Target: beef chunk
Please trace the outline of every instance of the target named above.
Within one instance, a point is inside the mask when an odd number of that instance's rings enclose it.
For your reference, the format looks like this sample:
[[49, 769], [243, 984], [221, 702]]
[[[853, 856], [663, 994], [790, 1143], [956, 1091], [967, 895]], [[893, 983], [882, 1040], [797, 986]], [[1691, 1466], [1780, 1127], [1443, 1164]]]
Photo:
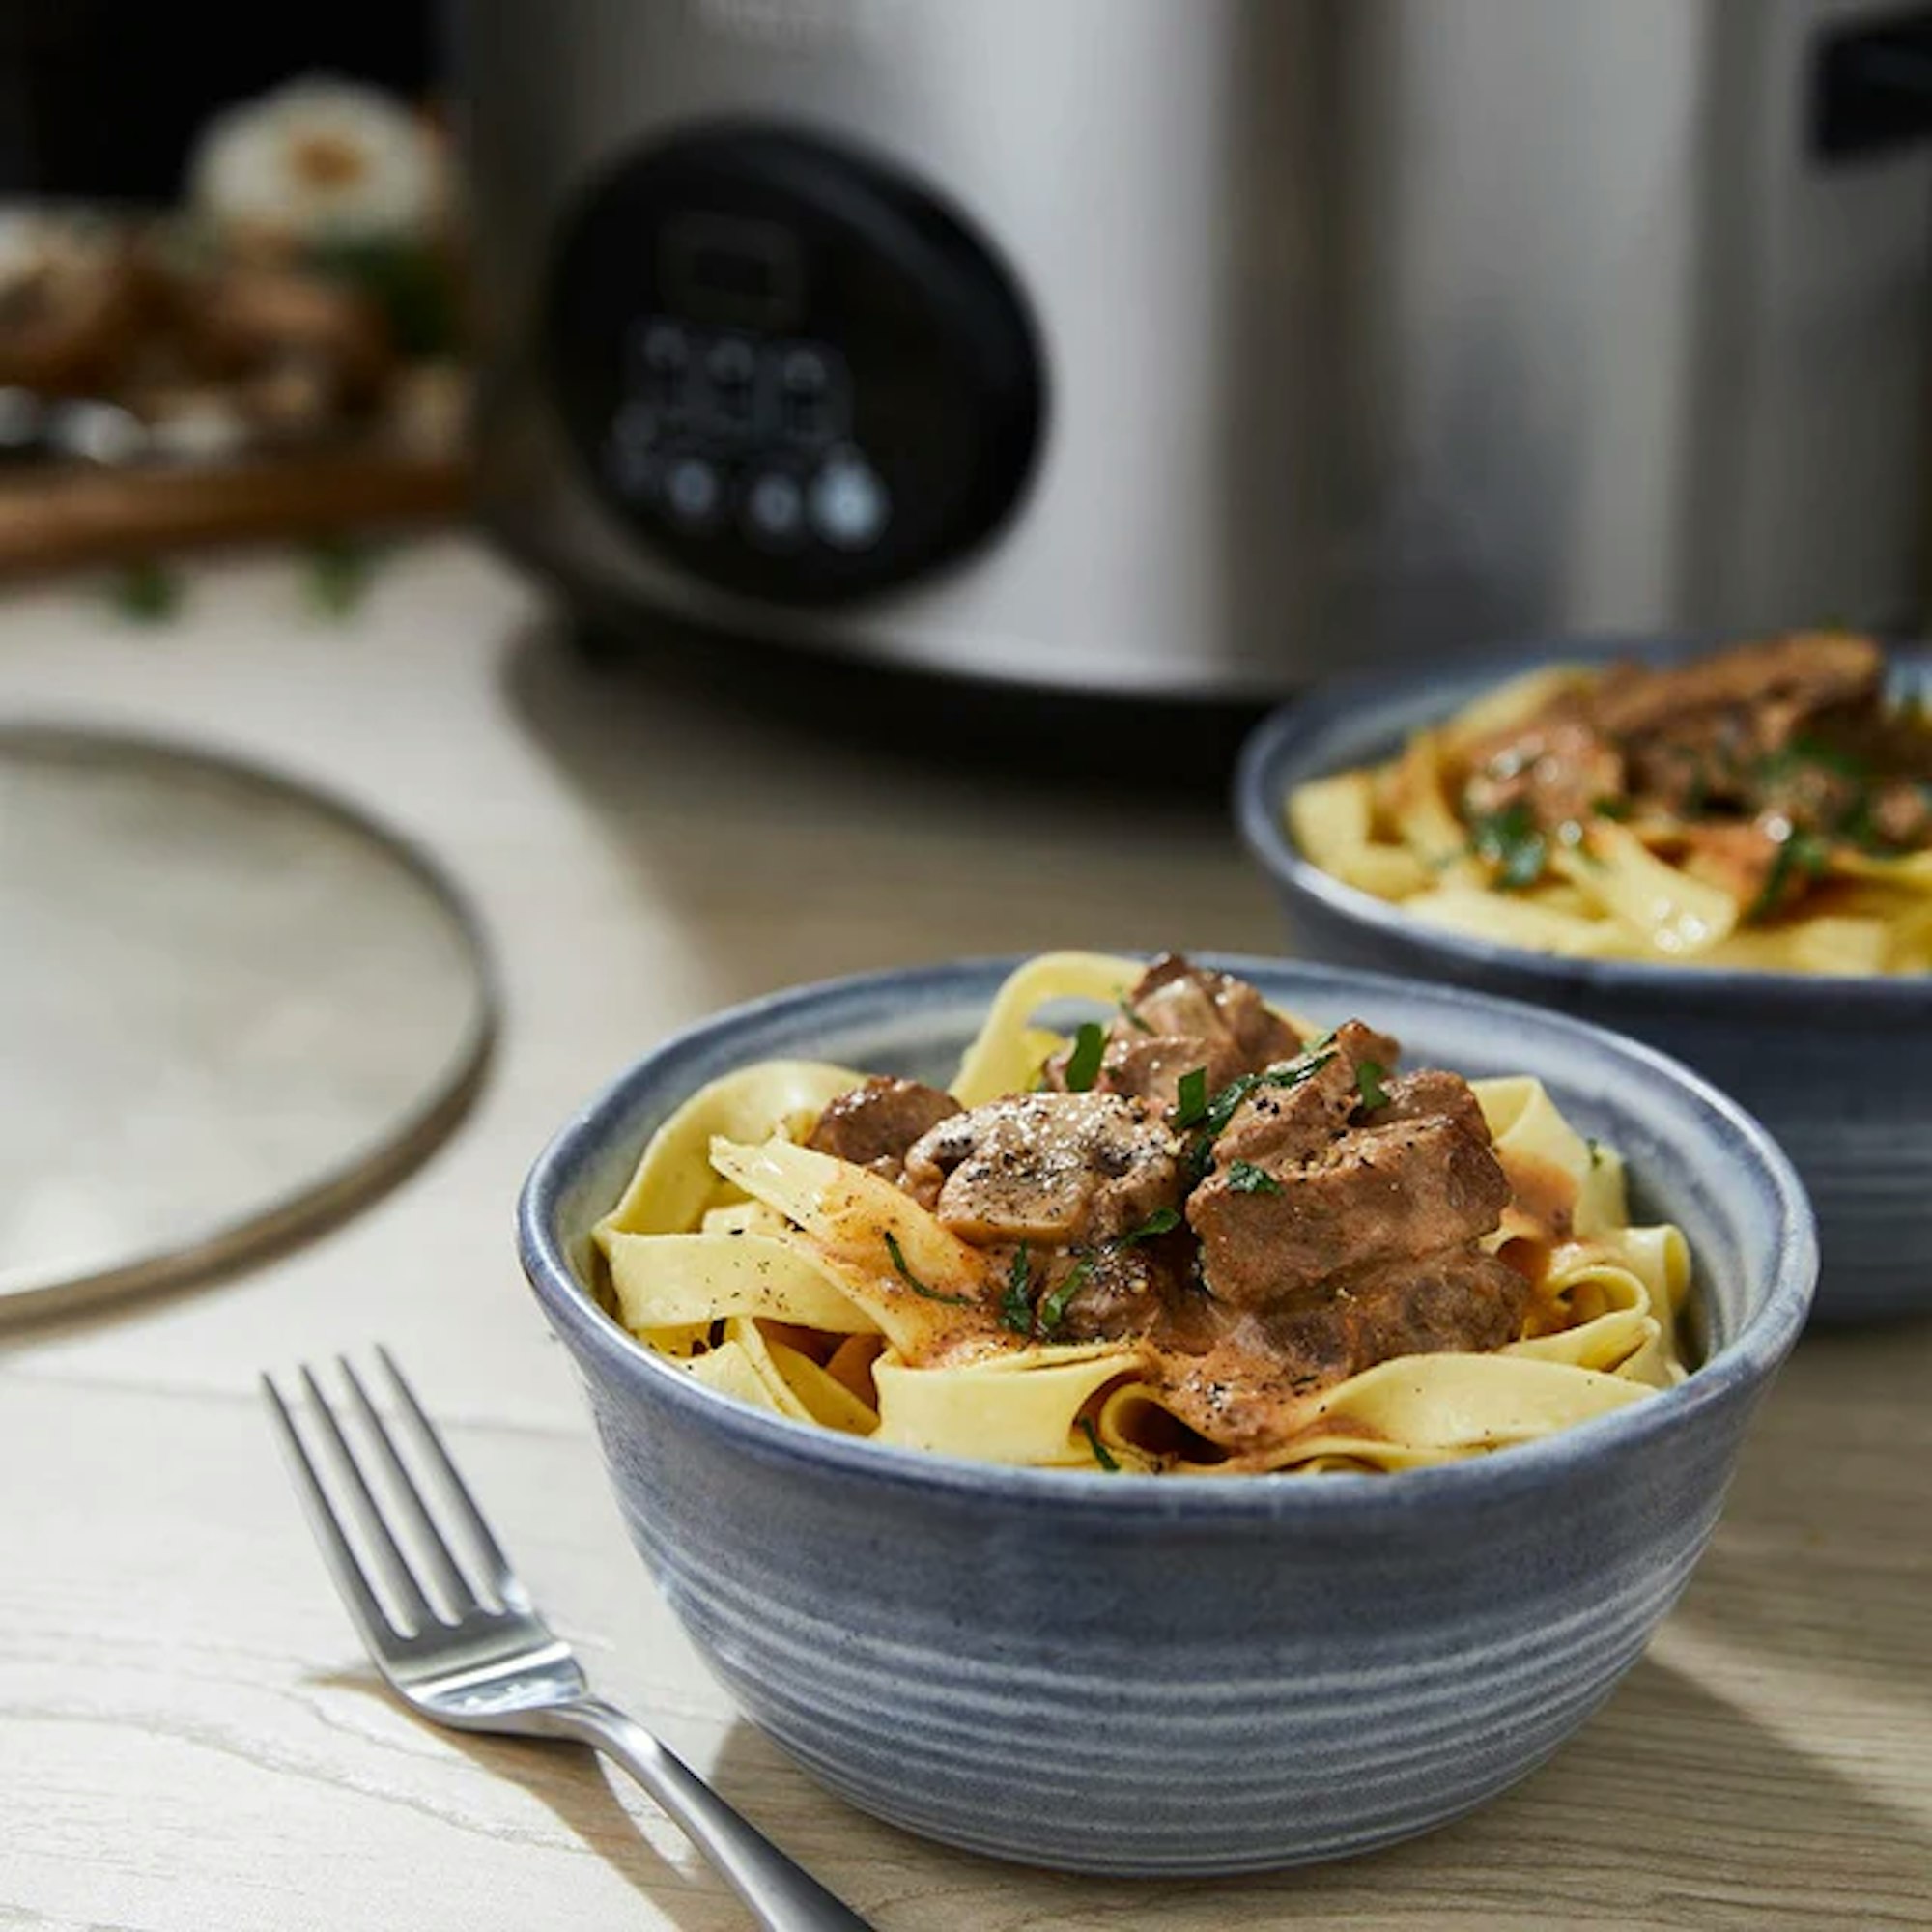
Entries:
[[1870, 814], [1871, 831], [1878, 839], [1893, 847], [1908, 848], [1932, 842], [1932, 783], [1906, 779], [1890, 781], [1873, 793]]
[[1303, 1306], [1245, 1313], [1222, 1309], [1216, 1333], [1197, 1337], [1194, 1348], [1165, 1353], [1156, 1372], [1164, 1399], [1180, 1418], [1203, 1436], [1236, 1456], [1280, 1444], [1306, 1399], [1382, 1361], [1414, 1352], [1492, 1350], [1520, 1337], [1531, 1290], [1521, 1274], [1477, 1248], [1454, 1248], [1401, 1261], [1376, 1263], [1336, 1282], [1334, 1294]]
[[1750, 720], [1749, 736], [1762, 751], [1786, 744], [1799, 724], [1825, 712], [1876, 699], [1884, 678], [1883, 652], [1870, 639], [1840, 633], [1800, 633], [1737, 647], [1674, 668], [1619, 667], [1597, 688], [1594, 709], [1599, 724], [1615, 738], [1709, 732], [1714, 720], [1725, 714]]
[[1366, 1113], [1366, 1122], [1378, 1127], [1402, 1122], [1437, 1118], [1448, 1119], [1483, 1146], [1490, 1146], [1491, 1135], [1479, 1101], [1467, 1080], [1442, 1069], [1425, 1069], [1385, 1082], [1386, 1105]]
[[846, 1161], [898, 1178], [906, 1152], [917, 1140], [943, 1120], [962, 1112], [957, 1102], [948, 1094], [915, 1081], [876, 1076], [828, 1102], [805, 1145]]
[[[1210, 1092], [1238, 1077], [1293, 1056], [1300, 1042], [1293, 1029], [1268, 1009], [1256, 987], [1233, 976], [1193, 967], [1178, 954], [1157, 957], [1125, 998], [1123, 1013], [1111, 1024], [1096, 1087], [1100, 1091], [1139, 1096], [1161, 1108], [1173, 1105], [1180, 1077], [1198, 1067], [1206, 1070]], [[1064, 1085], [1065, 1056], [1046, 1069], [1049, 1085]]]
[[1469, 774], [1463, 788], [1463, 810], [1469, 818], [1484, 817], [1523, 802], [1541, 823], [1551, 826], [1588, 819], [1599, 799], [1621, 794], [1625, 778], [1623, 756], [1592, 717], [1587, 694], [1566, 692], [1529, 719], [1495, 733], [1469, 748]]
[[905, 1184], [952, 1232], [972, 1242], [1094, 1243], [1129, 1232], [1159, 1208], [1179, 1206], [1182, 1179], [1178, 1140], [1144, 1101], [1109, 1093], [1041, 1093], [1005, 1097], [941, 1122], [912, 1148], [906, 1157]]
[[1179, 1235], [1132, 1244], [1110, 1243], [1090, 1251], [1076, 1262], [1072, 1256], [1049, 1266], [1044, 1299], [1074, 1265], [1083, 1269], [1080, 1285], [1065, 1304], [1063, 1320], [1051, 1340], [1081, 1341], [1145, 1335], [1167, 1326], [1169, 1308], [1190, 1293], [1187, 1285], [1192, 1244], [1183, 1229]]
[[1260, 1322], [1269, 1347], [1301, 1380], [1338, 1381], [1385, 1360], [1409, 1353], [1492, 1350], [1519, 1338], [1531, 1290], [1526, 1278], [1498, 1259], [1475, 1248], [1453, 1247], [1412, 1258], [1373, 1262], [1333, 1283], [1331, 1294], [1314, 1306], [1268, 1312]]
[[1401, 1048], [1395, 1040], [1352, 1019], [1336, 1030], [1330, 1043], [1319, 1052], [1311, 1051], [1289, 1063], [1292, 1067], [1317, 1062], [1310, 1075], [1292, 1087], [1264, 1080], [1240, 1102], [1213, 1145], [1216, 1163], [1303, 1162], [1312, 1158], [1346, 1126], [1360, 1102], [1359, 1068], [1369, 1063], [1384, 1073], [1394, 1066]]
[[1471, 1241], [1495, 1229], [1510, 1196], [1510, 1185], [1491, 1148], [1455, 1118], [1439, 1115], [1350, 1129], [1303, 1164], [1272, 1159], [1253, 1164], [1262, 1178], [1218, 1169], [1192, 1194], [1186, 1216], [1202, 1242], [1204, 1266], [1210, 1291], [1223, 1301], [1249, 1308], [1293, 1304], [1339, 1276], [1377, 1261], [1407, 1259]]

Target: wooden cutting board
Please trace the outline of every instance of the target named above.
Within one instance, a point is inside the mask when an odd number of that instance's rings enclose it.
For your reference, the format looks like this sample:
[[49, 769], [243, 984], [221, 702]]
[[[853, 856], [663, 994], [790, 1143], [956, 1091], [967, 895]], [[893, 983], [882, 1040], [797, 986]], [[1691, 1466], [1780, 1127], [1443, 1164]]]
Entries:
[[197, 546], [314, 536], [354, 528], [443, 521], [460, 516], [469, 500], [469, 467], [460, 459], [402, 460], [387, 451], [345, 449], [326, 453], [217, 466], [107, 469], [85, 466], [26, 465], [0, 474], [0, 578], [143, 557]]

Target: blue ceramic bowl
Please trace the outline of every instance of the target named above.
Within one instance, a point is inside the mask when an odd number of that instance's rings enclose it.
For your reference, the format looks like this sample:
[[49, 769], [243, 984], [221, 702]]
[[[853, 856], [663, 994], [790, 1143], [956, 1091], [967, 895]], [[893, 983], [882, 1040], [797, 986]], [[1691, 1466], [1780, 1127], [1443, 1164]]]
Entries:
[[[1270, 716], [1246, 744], [1236, 773], [1234, 807], [1244, 840], [1275, 884], [1298, 955], [1462, 985], [1550, 1007], [1633, 1036], [1682, 1059], [1750, 1109], [1786, 1150], [1807, 1185], [1820, 1224], [1825, 1271], [1816, 1303], [1819, 1320], [1859, 1321], [1932, 1308], [1932, 974], [1886, 978], [1803, 975], [1562, 958], [1434, 928], [1322, 871], [1300, 853], [1286, 826], [1284, 801], [1301, 781], [1390, 756], [1415, 728], [1437, 722], [1533, 663], [1603, 654], [1608, 648], [1667, 659], [1697, 647], [1679, 640], [1642, 640], [1495, 657], [1428, 678], [1375, 678], [1343, 683]], [[1899, 682], [1932, 690], [1932, 651], [1893, 653]]]
[[1693, 1248], [1709, 1359], [1685, 1384], [1555, 1437], [1475, 1461], [1389, 1476], [1196, 1478], [1018, 1469], [884, 1447], [752, 1409], [701, 1386], [629, 1337], [593, 1300], [591, 1227], [617, 1197], [650, 1131], [696, 1087], [753, 1059], [799, 1055], [944, 1081], [1012, 961], [875, 975], [806, 988], [724, 1013], [646, 1055], [563, 1129], [533, 1168], [520, 1206], [521, 1256], [549, 1320], [582, 1370], [611, 1479], [632, 1535], [669, 1603], [747, 1713], [833, 1790], [902, 1828], [980, 1852], [1061, 1868], [1128, 1874], [1223, 1874], [1357, 1853], [1433, 1827], [1482, 1803], [1542, 1762], [1609, 1692], [1684, 1586], [1715, 1524], [1749, 1413], [1803, 1325], [1817, 1267], [1811, 1217], [1793, 1170], [1736, 1106], [1664, 1057], [1548, 1013], [1374, 976], [1236, 958], [1216, 960], [1296, 1009], [1326, 1018], [1360, 1013], [1401, 1037], [1411, 1063], [1539, 1074], [1577, 1123], [1627, 1153], [1642, 1211], [1679, 1221]]

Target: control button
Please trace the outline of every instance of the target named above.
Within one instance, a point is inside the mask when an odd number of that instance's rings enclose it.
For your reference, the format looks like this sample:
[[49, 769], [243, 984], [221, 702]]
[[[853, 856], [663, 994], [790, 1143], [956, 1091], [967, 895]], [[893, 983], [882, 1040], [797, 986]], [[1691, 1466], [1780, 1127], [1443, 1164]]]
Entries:
[[755, 359], [749, 345], [738, 337], [724, 337], [713, 346], [707, 357], [707, 376], [714, 387], [724, 390], [749, 389], [755, 373]]
[[605, 449], [605, 468], [613, 487], [630, 501], [642, 502], [653, 499], [659, 492], [664, 465], [656, 449], [659, 428], [657, 412], [647, 405], [634, 401], [622, 406], [611, 426]]
[[718, 510], [722, 495], [721, 478], [713, 465], [701, 458], [683, 456], [670, 465], [665, 479], [665, 501], [669, 514], [677, 522], [693, 528], [702, 527], [713, 520]]
[[780, 368], [781, 408], [783, 431], [792, 440], [809, 441], [823, 440], [832, 430], [830, 401], [833, 375], [825, 355], [810, 346], [799, 346], [786, 351]]
[[868, 548], [878, 540], [889, 518], [889, 499], [884, 485], [870, 466], [856, 452], [844, 452], [827, 461], [812, 483], [810, 498], [810, 521], [821, 539], [837, 549], [855, 551]]
[[743, 338], [727, 336], [713, 342], [705, 357], [705, 375], [712, 415], [717, 425], [726, 434], [741, 434], [751, 427], [754, 413], [757, 360], [751, 346]]
[[646, 384], [653, 397], [665, 405], [675, 406], [684, 399], [693, 348], [685, 330], [675, 324], [660, 319], [649, 323], [643, 330], [640, 348]]
[[752, 539], [774, 549], [795, 542], [803, 532], [805, 510], [804, 493], [796, 478], [780, 471], [768, 471], [755, 476], [745, 497], [744, 520]]
[[810, 347], [801, 346], [787, 352], [782, 364], [781, 380], [787, 391], [799, 395], [822, 396], [830, 386], [830, 373], [822, 354]]

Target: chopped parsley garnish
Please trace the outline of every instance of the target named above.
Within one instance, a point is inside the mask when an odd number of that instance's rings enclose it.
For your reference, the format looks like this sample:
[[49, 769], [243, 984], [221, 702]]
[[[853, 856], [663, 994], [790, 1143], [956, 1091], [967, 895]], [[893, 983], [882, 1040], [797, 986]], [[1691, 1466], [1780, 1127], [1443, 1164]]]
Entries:
[[1356, 1084], [1362, 1106], [1367, 1110], [1374, 1111], [1388, 1104], [1389, 1096], [1383, 1083], [1385, 1070], [1379, 1063], [1371, 1059], [1365, 1059], [1356, 1065]]
[[1065, 1086], [1068, 1092], [1085, 1092], [1092, 1089], [1099, 1071], [1105, 1045], [1105, 1032], [1097, 1023], [1089, 1021], [1079, 1025], [1064, 1072]]
[[1304, 1053], [1296, 1061], [1274, 1065], [1259, 1073], [1242, 1074], [1231, 1082], [1207, 1102], [1198, 1118], [1200, 1131], [1189, 1151], [1190, 1173], [1196, 1180], [1205, 1175], [1211, 1161], [1213, 1143], [1228, 1125], [1237, 1108], [1257, 1089], [1264, 1086], [1291, 1090], [1298, 1088], [1335, 1059], [1334, 1051]]
[[1181, 1215], [1176, 1208], [1163, 1207], [1154, 1210], [1140, 1224], [1118, 1238], [1117, 1246], [1127, 1247], [1169, 1232], [1180, 1225]]
[[1122, 1017], [1133, 1027], [1143, 1033], [1151, 1035], [1155, 1031], [1141, 1015], [1129, 1001], [1125, 991], [1117, 995], [1116, 1004]]
[[1766, 773], [1786, 768], [1793, 763], [1818, 766], [1853, 780], [1863, 781], [1873, 776], [1869, 764], [1852, 753], [1814, 737], [1800, 736], [1781, 752], [1772, 753], [1765, 763]]
[[1305, 1047], [1300, 1058], [1264, 1068], [1257, 1074], [1238, 1074], [1200, 1110], [1175, 1122], [1175, 1126], [1201, 1126], [1188, 1151], [1188, 1175], [1198, 1181], [1213, 1162], [1213, 1146], [1235, 1116], [1235, 1110], [1257, 1088], [1297, 1088], [1318, 1074], [1336, 1056], [1331, 1053], [1314, 1053]]
[[1041, 1335], [1050, 1336], [1057, 1331], [1064, 1321], [1068, 1305], [1094, 1272], [1094, 1263], [1093, 1257], [1083, 1257], [1040, 1303], [1037, 1310], [1037, 1328]]
[[1208, 1109], [1207, 1071], [1206, 1066], [1195, 1068], [1181, 1075], [1178, 1084], [1176, 1100], [1171, 1116], [1171, 1124], [1179, 1130], [1194, 1126], [1204, 1119]]
[[1258, 1088], [1264, 1087], [1293, 1090], [1302, 1085], [1335, 1059], [1332, 1050], [1305, 1055], [1294, 1062], [1275, 1065], [1259, 1072], [1239, 1076], [1217, 1094], [1208, 1104], [1203, 1119], [1204, 1129], [1211, 1139], [1224, 1130], [1239, 1105]]
[[1470, 849], [1475, 855], [1497, 867], [1496, 885], [1506, 890], [1522, 890], [1538, 881], [1546, 869], [1549, 841], [1538, 825], [1526, 801], [1519, 800], [1496, 811], [1480, 816], [1471, 822]]
[[1100, 1440], [1094, 1425], [1090, 1418], [1078, 1417], [1075, 1425], [1085, 1436], [1095, 1461], [1101, 1469], [1109, 1473], [1118, 1472], [1120, 1466], [1117, 1460]]
[[1030, 1336], [1034, 1328], [1036, 1317], [1034, 1306], [1029, 1249], [1023, 1242], [1014, 1255], [999, 1305], [999, 1319], [1003, 1326], [1019, 1335]]
[[1612, 795], [1603, 795], [1592, 800], [1591, 809], [1595, 816], [1616, 821], [1628, 820], [1632, 814], [1632, 804], [1628, 799]]
[[1806, 879], [1816, 879], [1824, 870], [1829, 855], [1825, 843], [1815, 836], [1802, 831], [1793, 831], [1778, 846], [1763, 887], [1745, 916], [1751, 921], [1762, 918], [1778, 909], [1789, 889]]
[[1235, 1160], [1227, 1170], [1228, 1184], [1235, 1191], [1250, 1194], [1279, 1194], [1283, 1191], [1280, 1181], [1262, 1168], [1242, 1160]]
[[920, 1281], [910, 1270], [898, 1242], [892, 1232], [885, 1231], [883, 1239], [895, 1270], [909, 1288], [923, 1298], [951, 1305], [961, 1306], [975, 1305], [975, 1298], [969, 1295], [954, 1294], [936, 1290]]

